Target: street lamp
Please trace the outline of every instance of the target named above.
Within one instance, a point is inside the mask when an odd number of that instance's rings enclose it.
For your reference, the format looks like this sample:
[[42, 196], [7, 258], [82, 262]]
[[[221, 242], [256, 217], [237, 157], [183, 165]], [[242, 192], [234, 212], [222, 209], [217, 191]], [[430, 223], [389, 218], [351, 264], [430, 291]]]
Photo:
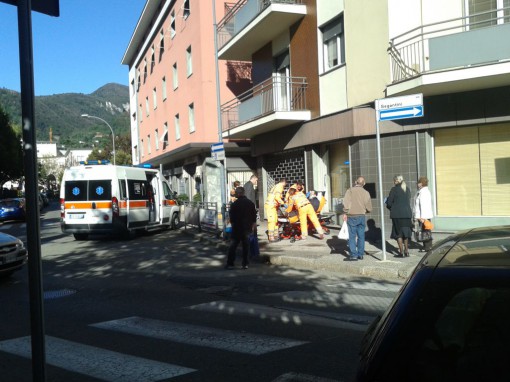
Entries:
[[99, 117], [86, 114], [82, 114], [80, 117], [97, 119], [103, 122], [110, 128], [112, 135], [113, 156], [113, 164], [116, 165], [116, 160], [115, 141], [115, 135], [113, 130], [111, 126], [103, 119]]

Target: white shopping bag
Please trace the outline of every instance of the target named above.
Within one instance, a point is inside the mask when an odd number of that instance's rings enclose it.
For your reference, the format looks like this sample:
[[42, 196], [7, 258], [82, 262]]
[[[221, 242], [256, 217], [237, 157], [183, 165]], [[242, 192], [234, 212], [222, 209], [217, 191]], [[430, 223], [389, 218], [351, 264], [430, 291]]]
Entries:
[[341, 229], [338, 235], [338, 238], [342, 240], [347, 240], [349, 239], [349, 235], [347, 222], [344, 222], [342, 225]]

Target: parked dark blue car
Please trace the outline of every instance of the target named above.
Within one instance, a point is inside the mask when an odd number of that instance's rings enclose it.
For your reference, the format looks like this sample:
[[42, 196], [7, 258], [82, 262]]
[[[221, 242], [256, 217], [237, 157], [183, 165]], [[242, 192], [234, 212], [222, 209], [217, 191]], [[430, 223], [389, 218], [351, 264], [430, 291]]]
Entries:
[[24, 221], [26, 216], [25, 211], [25, 200], [22, 198], [13, 198], [7, 199], [0, 200], [0, 221], [19, 220]]
[[366, 334], [361, 348], [357, 382], [415, 382], [460, 381], [464, 382], [510, 381], [509, 345], [510, 341], [510, 226], [499, 226], [473, 229], [461, 232], [439, 242], [424, 257], [384, 315], [373, 322]]

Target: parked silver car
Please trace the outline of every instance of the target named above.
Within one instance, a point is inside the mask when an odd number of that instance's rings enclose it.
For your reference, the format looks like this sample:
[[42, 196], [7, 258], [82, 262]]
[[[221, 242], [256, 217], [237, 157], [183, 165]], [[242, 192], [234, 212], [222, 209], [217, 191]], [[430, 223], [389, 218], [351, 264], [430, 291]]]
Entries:
[[10, 275], [14, 272], [21, 269], [27, 261], [27, 251], [22, 241], [16, 237], [0, 232], [0, 277], [6, 277]]

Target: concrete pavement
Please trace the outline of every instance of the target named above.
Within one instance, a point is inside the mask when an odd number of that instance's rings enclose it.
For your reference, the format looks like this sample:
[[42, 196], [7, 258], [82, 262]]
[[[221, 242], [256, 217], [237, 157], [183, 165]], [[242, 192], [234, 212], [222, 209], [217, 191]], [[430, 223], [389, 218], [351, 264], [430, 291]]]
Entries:
[[[284, 265], [294, 268], [320, 270], [343, 273], [348, 273], [383, 279], [405, 279], [410, 275], [425, 253], [419, 251], [421, 244], [413, 242], [410, 243], [410, 257], [400, 258], [393, 256], [397, 253], [396, 240], [386, 239], [386, 259], [384, 259], [381, 243], [366, 242], [364, 259], [357, 261], [344, 261], [348, 256], [348, 248], [347, 241], [338, 239], [339, 227], [331, 226], [329, 235], [325, 235], [324, 239], [320, 240], [317, 235], [310, 236], [304, 241], [296, 241], [292, 244], [289, 239], [273, 243], [269, 242], [265, 233], [267, 229], [267, 221], [261, 221], [258, 227], [258, 236], [261, 255], [255, 261], [266, 262], [275, 265]], [[182, 230], [188, 234], [193, 235], [198, 239], [216, 243], [218, 249], [226, 253], [229, 242], [206, 233], [199, 233], [192, 229]], [[434, 242], [447, 237], [450, 233], [441, 233], [433, 232]]]

